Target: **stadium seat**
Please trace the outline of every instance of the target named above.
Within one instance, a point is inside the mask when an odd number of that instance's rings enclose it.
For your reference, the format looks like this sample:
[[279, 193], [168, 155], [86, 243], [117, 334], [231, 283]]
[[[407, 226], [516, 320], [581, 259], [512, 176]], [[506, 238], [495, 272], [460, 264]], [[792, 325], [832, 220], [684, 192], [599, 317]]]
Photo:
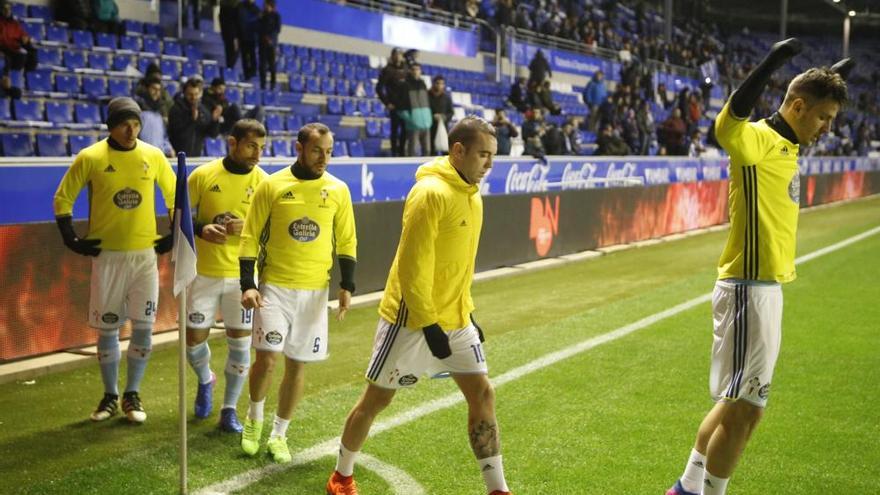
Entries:
[[41, 40], [45, 39], [45, 27], [43, 21], [27, 21], [22, 23], [25, 29], [29, 36], [36, 40]]
[[386, 138], [390, 138], [391, 134], [391, 128], [390, 119], [383, 119], [382, 122], [382, 137]]
[[241, 104], [242, 100], [242, 91], [237, 88], [226, 87], [226, 95], [227, 99], [230, 103]]
[[166, 38], [163, 41], [163, 52], [165, 55], [176, 56], [182, 56], [182, 50], [179, 42], [174, 39]]
[[198, 45], [187, 43], [183, 49], [183, 56], [184, 56], [191, 60], [203, 60], [203, 55]]
[[239, 73], [236, 67], [231, 68], [226, 67], [223, 70], [223, 78], [227, 83], [231, 82], [235, 82], [239, 81]]
[[119, 48], [123, 50], [129, 50], [135, 52], [139, 52], [141, 49], [141, 37], [129, 35], [125, 35], [120, 38]]
[[341, 114], [344, 112], [344, 108], [343, 99], [338, 97], [327, 97], [327, 114]]
[[28, 17], [41, 19], [47, 22], [52, 19], [52, 14], [50, 8], [44, 5], [28, 5]]
[[166, 82], [165, 83], [165, 88], [169, 95], [175, 95], [177, 94], [181, 84], [175, 81], [168, 81]]
[[334, 143], [332, 156], [337, 157], [343, 157], [348, 156], [348, 152], [347, 145], [345, 141], [335, 141]]
[[340, 79], [336, 79], [336, 84], [335, 93], [340, 96], [350, 96], [350, 84], [348, 80], [343, 78], [338, 78]]
[[180, 63], [174, 60], [166, 59], [162, 59], [160, 63], [160, 69], [163, 75], [169, 76], [173, 79], [179, 79], [181, 76]]
[[[183, 77], [190, 77], [196, 75], [201, 75], [201, 71], [199, 70], [198, 63], [189, 59], [188, 61], [184, 62], [181, 69]], [[210, 79], [206, 82], [210, 85]]]
[[331, 95], [335, 94], [335, 90], [336, 86], [335, 80], [329, 77], [324, 77], [321, 81], [321, 85], [320, 92], [326, 95]]
[[297, 115], [291, 114], [287, 116], [286, 122], [288, 130], [295, 133], [299, 131], [302, 126], [302, 119]]
[[359, 99], [357, 102], [357, 111], [363, 115], [368, 116], [372, 115], [370, 100], [366, 99]]
[[380, 120], [376, 119], [366, 119], [366, 133], [367, 137], [380, 137], [382, 132], [382, 124]]
[[105, 48], [112, 50], [116, 50], [118, 42], [116, 35], [108, 33], [102, 33], [100, 32], [95, 34], [95, 46]]
[[82, 68], [86, 68], [86, 60], [85, 53], [81, 51], [75, 50], [64, 50], [63, 55], [63, 65], [70, 70], [74, 70]]
[[206, 61], [202, 61], [202, 76], [208, 85], [214, 78], [220, 77], [220, 68], [218, 64], [214, 63], [206, 63]]
[[205, 138], [205, 147], [204, 151], [206, 156], [213, 157], [220, 157], [225, 156], [227, 152], [226, 147], [226, 141], [219, 137], [217, 138]]
[[128, 66], [134, 66], [136, 62], [136, 59], [134, 55], [118, 54], [113, 57], [112, 70], [120, 72], [125, 71]]
[[151, 36], [144, 36], [142, 42], [142, 47], [141, 51], [151, 53], [157, 55], [161, 53], [161, 42], [158, 38]]
[[66, 26], [52, 23], [46, 27], [45, 39], [47, 41], [64, 44], [65, 46], [69, 41], [69, 35], [68, 30]]
[[108, 82], [108, 91], [111, 97], [132, 96], [132, 81], [128, 79], [110, 79]]
[[358, 140], [348, 142], [348, 149], [350, 157], [364, 157], [365, 155], [364, 147], [362, 141]]
[[68, 138], [70, 155], [76, 155], [83, 149], [97, 142], [96, 137], [89, 134], [71, 134]]
[[144, 27], [143, 22], [134, 20], [127, 19], [123, 21], [123, 25], [126, 33], [135, 33], [139, 35], [144, 34]]
[[47, 120], [52, 123], [57, 124], [67, 124], [73, 122], [73, 111], [72, 106], [68, 103], [53, 101], [47, 101], [45, 105]]
[[360, 127], [350, 126], [338, 126], [334, 128], [334, 138], [340, 140], [344, 140], [346, 141], [360, 139]]
[[143, 26], [144, 33], [156, 36], [162, 36], [164, 32], [163, 26], [157, 23], [144, 23]]
[[102, 123], [99, 110], [97, 104], [85, 102], [78, 102], [74, 104], [74, 113], [76, 122], [84, 124], [100, 124]]
[[258, 90], [252, 89], [244, 89], [243, 92], [243, 101], [245, 105], [259, 105], [259, 97]]
[[0, 121], [8, 121], [12, 120], [12, 116], [10, 99], [2, 98], [0, 101]]
[[79, 84], [78, 77], [74, 74], [68, 74], [56, 73], [55, 78], [55, 89], [56, 91], [73, 95], [79, 94]]
[[38, 63], [41, 65], [60, 66], [62, 62], [62, 52], [57, 48], [41, 46], [37, 48], [37, 53]]
[[278, 157], [287, 157], [291, 156], [291, 143], [289, 139], [285, 138], [277, 138], [272, 140], [272, 150], [273, 156]]
[[294, 92], [304, 92], [306, 88], [303, 76], [299, 75], [290, 75], [290, 90]]
[[88, 54], [88, 63], [89, 67], [93, 69], [102, 71], [106, 71], [110, 69], [110, 56], [106, 53], [96, 52], [92, 52]]
[[357, 109], [357, 103], [355, 99], [351, 98], [345, 98], [343, 101], [343, 109], [342, 113], [346, 115], [354, 115]]
[[40, 156], [67, 156], [66, 144], [61, 134], [50, 134], [40, 133], [36, 135], [37, 155]]
[[267, 130], [271, 133], [277, 133], [285, 131], [284, 122], [281, 115], [275, 113], [271, 113], [266, 115], [265, 125]]
[[321, 79], [315, 76], [311, 76], [306, 78], [306, 92], [310, 93], [319, 94], [321, 93]]
[[10, 2], [12, 10], [12, 14], [14, 17], [21, 18], [27, 17], [27, 6], [23, 4], [19, 3], [14, 3]]
[[34, 155], [34, 150], [30, 135], [26, 133], [4, 133], [0, 135], [0, 142], [2, 142], [2, 150], [4, 156], [22, 157]]
[[266, 106], [275, 106], [279, 105], [279, 93], [275, 91], [267, 90], [262, 90], [262, 104]]
[[43, 107], [41, 102], [37, 100], [18, 99], [13, 101], [13, 111], [15, 120], [20, 121], [43, 121]]
[[87, 75], [82, 77], [82, 92], [86, 95], [98, 99], [107, 95], [108, 89], [107, 79], [101, 76], [89, 76]]
[[43, 70], [37, 70], [26, 73], [27, 89], [32, 92], [48, 92], [52, 91], [51, 71]]
[[93, 48], [94, 44], [93, 36], [90, 31], [80, 30], [73, 30], [71, 33], [71, 39], [73, 46], [83, 49], [90, 50]]

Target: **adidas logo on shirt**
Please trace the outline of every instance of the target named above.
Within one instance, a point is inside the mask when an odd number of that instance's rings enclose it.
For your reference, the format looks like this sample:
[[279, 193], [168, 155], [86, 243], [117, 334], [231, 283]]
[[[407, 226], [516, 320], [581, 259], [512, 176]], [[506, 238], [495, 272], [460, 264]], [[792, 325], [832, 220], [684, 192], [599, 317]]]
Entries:
[[116, 172], [116, 169], [111, 165], [113, 164], [108, 164], [108, 165], [104, 170], [104, 172]]
[[295, 199], [294, 195], [293, 195], [292, 191], [288, 191], [280, 197], [283, 199]]
[[460, 222], [460, 227], [465, 227], [467, 226], [467, 222], [466, 220], [462, 220], [461, 224]]
[[211, 192], [215, 192], [220, 193], [221, 191], [220, 186], [216, 184], [208, 190]]

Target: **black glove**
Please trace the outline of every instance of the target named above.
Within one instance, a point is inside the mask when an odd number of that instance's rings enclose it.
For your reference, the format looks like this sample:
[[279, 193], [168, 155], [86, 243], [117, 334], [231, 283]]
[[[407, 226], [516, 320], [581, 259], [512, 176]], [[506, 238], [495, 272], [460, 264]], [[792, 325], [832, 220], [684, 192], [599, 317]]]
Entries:
[[479, 340], [482, 344], [485, 340], [484, 334], [481, 328], [474, 319], [473, 314], [471, 314], [470, 317], [472, 325], [476, 328], [478, 332]]
[[448, 335], [443, 330], [437, 323], [435, 323], [423, 328], [423, 332], [429, 348], [432, 354], [439, 359], [444, 359], [451, 356], [452, 352], [449, 343]]
[[831, 68], [832, 71], [838, 74], [845, 80], [847, 79], [849, 75], [856, 65], [856, 61], [851, 58], [844, 58], [833, 65]]
[[775, 43], [769, 53], [736, 90], [730, 97], [730, 107], [736, 117], [747, 118], [756, 104], [773, 73], [784, 65], [789, 60], [803, 50], [803, 43], [796, 38], [791, 38]]
[[78, 254], [88, 256], [98, 256], [102, 250], [97, 247], [102, 241], [99, 239], [82, 239], [78, 238], [74, 230], [71, 216], [65, 216], [63, 217], [56, 217], [56, 222], [61, 233], [65, 245], [71, 250]]
[[172, 250], [173, 244], [173, 234], [169, 233], [154, 242], [154, 248], [157, 254], [163, 254], [168, 252]]

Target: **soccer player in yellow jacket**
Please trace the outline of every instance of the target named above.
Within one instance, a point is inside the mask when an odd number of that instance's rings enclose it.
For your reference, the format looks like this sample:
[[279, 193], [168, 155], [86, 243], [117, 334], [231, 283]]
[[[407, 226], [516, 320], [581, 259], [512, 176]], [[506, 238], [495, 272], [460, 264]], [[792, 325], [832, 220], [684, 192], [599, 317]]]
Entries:
[[[91, 415], [92, 421], [104, 421], [118, 412], [119, 329], [128, 318], [132, 323], [132, 333], [127, 355], [127, 382], [121, 406], [129, 421], [139, 423], [145, 421], [146, 414], [139, 396], [139, 389], [151, 350], [151, 335], [156, 316], [159, 285], [157, 255], [171, 250], [171, 233], [161, 238], [156, 231], [155, 185], [160, 187], [167, 209], [174, 210], [175, 174], [161, 150], [137, 139], [141, 128], [140, 108], [130, 97], [114, 98], [108, 105], [107, 118], [108, 138], [81, 150], [64, 176], [54, 196], [54, 213], [65, 245], [76, 253], [92, 257], [89, 312], [89, 325], [98, 330], [97, 354], [105, 392], [97, 408]], [[84, 186], [89, 188], [89, 222], [87, 235], [79, 238], [74, 229], [72, 219], [73, 205]]]
[[853, 67], [848, 58], [830, 68], [812, 68], [792, 79], [780, 109], [762, 121], [750, 122], [749, 117], [771, 74], [802, 50], [801, 42], [793, 38], [778, 43], [732, 95], [715, 121], [716, 139], [730, 155], [729, 205], [730, 227], [727, 243], [720, 258], [713, 298], [714, 337], [710, 375], [710, 390], [715, 405], [703, 420], [684, 473], [666, 495], [722, 495], [750, 436], [761, 418], [769, 396], [771, 381], [780, 346], [783, 301], [781, 285], [795, 279], [795, 253], [800, 187], [797, 159], [800, 147], [810, 145], [830, 129], [833, 120], [847, 100], [847, 88], [843, 76]]
[[377, 415], [389, 405], [397, 389], [414, 386], [423, 375], [451, 374], [468, 403], [468, 432], [472, 448], [489, 493], [496, 495], [509, 493], [503, 473], [499, 436], [494, 407], [494, 391], [488, 379], [488, 369], [482, 345], [482, 333], [471, 316], [474, 306], [471, 296], [471, 286], [482, 223], [482, 202], [478, 184], [492, 166], [497, 147], [494, 127], [483, 119], [467, 116], [449, 132], [450, 154], [422, 165], [416, 173], [416, 182], [405, 200], [400, 240], [379, 309], [380, 316], [371, 359], [366, 374], [367, 388], [348, 416], [341, 439], [336, 468], [327, 483], [327, 494], [350, 495], [358, 493], [352, 471], [357, 456]]
[[[339, 320], [344, 317], [355, 289], [356, 242], [355, 223], [349, 189], [345, 183], [326, 172], [333, 148], [333, 135], [325, 125], [311, 122], [299, 130], [296, 144], [297, 160], [293, 165], [270, 176], [258, 186], [246, 218], [239, 251], [242, 304], [246, 309], [256, 308], [253, 326], [253, 345], [257, 355], [249, 376], [250, 402], [241, 442], [242, 449], [251, 456], [258, 452], [263, 423], [263, 410], [272, 372], [280, 352], [285, 356], [285, 374], [279, 389], [278, 407], [266, 448], [277, 463], [291, 460], [286, 434], [293, 411], [303, 392], [305, 363], [326, 360], [328, 347], [327, 312], [329, 272], [332, 266], [334, 245], [341, 273], [340, 288], [338, 292]], [[254, 283], [255, 268], [259, 275], [259, 290]]]
[[198, 274], [187, 293], [187, 358], [199, 381], [194, 408], [195, 416], [200, 419], [207, 418], [213, 410], [213, 388], [217, 379], [210, 367], [211, 353], [207, 338], [218, 311], [222, 314], [226, 333], [228, 352], [224, 372], [226, 383], [220, 418], [220, 430], [240, 433], [242, 428], [237, 415], [236, 406], [249, 369], [253, 310], [244, 308], [241, 303], [238, 251], [244, 220], [258, 185], [269, 175], [258, 166], [266, 141], [266, 128], [254, 119], [242, 119], [235, 123], [227, 139], [229, 150], [227, 156], [198, 166], [188, 178], [188, 186], [193, 212], [198, 256], [197, 269]]

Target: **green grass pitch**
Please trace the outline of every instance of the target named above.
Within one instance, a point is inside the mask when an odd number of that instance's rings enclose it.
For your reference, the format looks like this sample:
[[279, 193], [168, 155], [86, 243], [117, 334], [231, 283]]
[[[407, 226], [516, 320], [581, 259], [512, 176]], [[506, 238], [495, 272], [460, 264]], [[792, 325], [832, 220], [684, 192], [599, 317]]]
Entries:
[[[704, 303], [640, 330], [497, 387], [497, 401], [507, 479], [515, 494], [660, 494], [680, 475], [700, 419], [711, 406], [707, 388], [711, 329], [710, 304]], [[876, 397], [880, 380], [880, 234], [798, 266], [799, 279], [785, 287], [783, 342], [768, 410], [730, 484], [734, 494], [877, 494], [880, 477], [880, 412]], [[97, 425], [86, 419], [102, 394], [97, 365], [38, 378], [35, 384], [13, 383], [0, 385], [0, 493], [53, 494], [120, 493], [177, 493], [177, 349], [154, 352], [141, 393], [149, 418], [143, 426], [131, 426], [118, 417]], [[711, 291], [726, 231], [614, 253], [592, 260], [475, 284], [476, 315], [487, 334], [487, 353], [491, 376], [499, 376], [537, 358], [623, 326]], [[371, 437], [363, 451], [405, 472], [432, 495], [479, 495], [485, 491], [467, 442], [465, 404], [459, 403]], [[330, 360], [307, 367], [307, 389], [288, 434], [294, 454], [339, 435], [345, 416], [361, 391], [377, 317], [374, 306], [351, 311], [343, 324], [331, 323]], [[273, 463], [263, 454], [250, 459], [239, 452], [237, 437], [216, 430], [217, 411], [206, 421], [194, 421], [189, 404], [189, 482], [193, 491]], [[806, 254], [880, 225], [880, 196], [801, 215], [798, 253]], [[336, 459], [328, 456], [270, 474], [243, 489], [241, 493], [320, 494]], [[402, 391], [380, 421], [457, 390], [449, 379], [421, 381], [414, 390]], [[382, 476], [358, 466], [355, 473], [364, 495], [395, 493]], [[212, 339], [213, 367], [221, 376], [226, 342]], [[274, 412], [278, 374], [267, 402], [267, 422]], [[188, 373], [189, 403], [194, 396], [195, 379]], [[482, 239], [482, 249], [494, 249], [491, 239]], [[243, 416], [246, 408], [246, 391], [238, 409]], [[222, 394], [222, 379], [215, 398], [216, 409]]]

